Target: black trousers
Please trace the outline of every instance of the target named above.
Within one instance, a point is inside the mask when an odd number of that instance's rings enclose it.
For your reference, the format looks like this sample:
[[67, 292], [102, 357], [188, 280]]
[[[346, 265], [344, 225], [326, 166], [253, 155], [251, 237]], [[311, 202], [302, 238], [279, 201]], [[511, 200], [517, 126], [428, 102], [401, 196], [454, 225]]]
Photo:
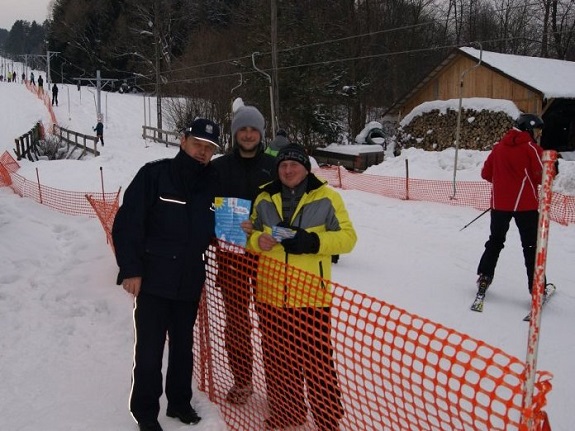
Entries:
[[169, 405], [179, 407], [189, 407], [192, 398], [193, 346], [193, 330], [198, 308], [198, 301], [178, 301], [140, 293], [134, 303], [135, 342], [131, 392], [129, 402], [130, 410], [137, 422], [153, 420], [158, 417], [160, 406], [159, 399], [162, 393], [162, 361], [167, 333], [169, 339], [168, 362], [165, 389]]
[[221, 288], [222, 295], [225, 311], [225, 347], [231, 372], [236, 386], [244, 387], [252, 382], [253, 364], [254, 360], [251, 336], [253, 326], [250, 314], [250, 304], [253, 300], [254, 285], [253, 280], [257, 270], [257, 258], [250, 253], [244, 254], [239, 254], [218, 249], [216, 256], [218, 267], [216, 282]]
[[535, 267], [538, 223], [539, 214], [537, 210], [529, 211], [507, 211], [491, 210], [490, 235], [488, 240], [485, 245], [485, 249], [479, 263], [477, 273], [485, 275], [493, 278], [495, 270], [500, 253], [504, 246], [511, 219], [514, 219], [516, 225], [519, 231], [523, 251], [525, 267], [527, 274], [529, 291], [531, 294]]

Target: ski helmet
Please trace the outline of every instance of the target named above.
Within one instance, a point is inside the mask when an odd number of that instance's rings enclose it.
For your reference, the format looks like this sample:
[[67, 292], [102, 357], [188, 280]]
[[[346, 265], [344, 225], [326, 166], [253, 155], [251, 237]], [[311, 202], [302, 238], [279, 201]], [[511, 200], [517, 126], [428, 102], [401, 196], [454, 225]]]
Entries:
[[538, 116], [534, 114], [521, 114], [517, 119], [515, 123], [517, 128], [520, 130], [525, 131], [532, 133], [533, 129], [538, 129], [536, 128], [542, 129], [544, 125], [543, 120]]

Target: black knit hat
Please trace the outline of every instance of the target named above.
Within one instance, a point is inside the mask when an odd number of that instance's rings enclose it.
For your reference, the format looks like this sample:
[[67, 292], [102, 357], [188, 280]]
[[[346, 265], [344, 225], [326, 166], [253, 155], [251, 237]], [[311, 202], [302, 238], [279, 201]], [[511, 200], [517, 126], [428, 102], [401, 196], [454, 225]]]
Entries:
[[292, 160], [301, 163], [307, 170], [309, 173], [311, 170], [311, 164], [310, 160], [303, 147], [298, 144], [292, 143], [280, 149], [277, 156], [277, 162], [278, 166], [282, 161], [287, 160]]

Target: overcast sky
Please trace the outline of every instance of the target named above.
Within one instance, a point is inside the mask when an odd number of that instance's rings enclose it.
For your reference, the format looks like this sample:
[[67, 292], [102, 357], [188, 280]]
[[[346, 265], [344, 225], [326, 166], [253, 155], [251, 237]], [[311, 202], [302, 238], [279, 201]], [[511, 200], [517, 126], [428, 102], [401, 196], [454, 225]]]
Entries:
[[10, 31], [14, 23], [18, 20], [25, 20], [30, 22], [35, 21], [40, 24], [48, 17], [48, 6], [51, 0], [1, 0], [2, 10], [0, 14], [0, 28]]

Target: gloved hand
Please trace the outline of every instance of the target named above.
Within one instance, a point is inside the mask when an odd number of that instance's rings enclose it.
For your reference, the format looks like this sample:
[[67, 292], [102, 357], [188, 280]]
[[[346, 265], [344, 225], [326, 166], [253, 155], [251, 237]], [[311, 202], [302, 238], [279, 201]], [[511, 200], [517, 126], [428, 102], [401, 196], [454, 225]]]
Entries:
[[284, 239], [281, 243], [287, 253], [296, 254], [314, 254], [319, 251], [320, 243], [318, 235], [314, 232], [310, 233], [298, 227], [296, 234], [291, 238]]

